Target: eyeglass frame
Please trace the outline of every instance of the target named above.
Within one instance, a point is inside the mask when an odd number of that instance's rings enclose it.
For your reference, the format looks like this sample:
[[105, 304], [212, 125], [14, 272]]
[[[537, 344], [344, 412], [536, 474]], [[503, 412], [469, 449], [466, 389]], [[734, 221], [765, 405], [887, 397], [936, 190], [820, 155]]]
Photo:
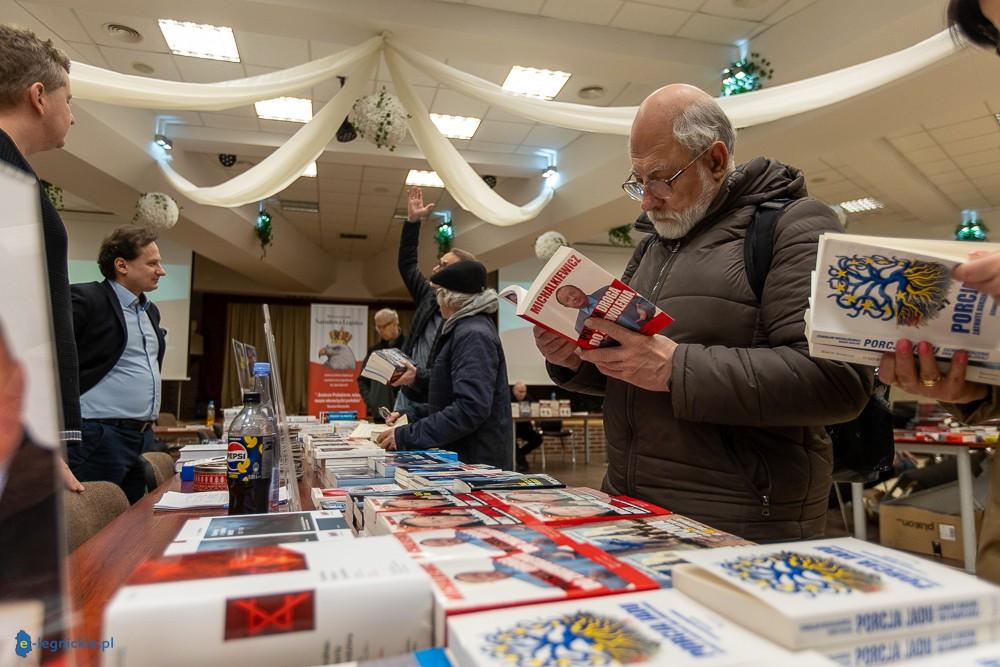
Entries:
[[[643, 184], [634, 179], [634, 171], [632, 177], [621, 184], [622, 189], [629, 198], [635, 201], [643, 201], [648, 183], [665, 183], [671, 194], [666, 197], [661, 197], [657, 195], [652, 195], [660, 199], [668, 199], [673, 193], [673, 184], [684, 172], [698, 161], [702, 157], [714, 146], [715, 142], [713, 142], [700, 153], [668, 179], [652, 179]], [[639, 186], [642, 190], [638, 197], [628, 190], [631, 185]]]

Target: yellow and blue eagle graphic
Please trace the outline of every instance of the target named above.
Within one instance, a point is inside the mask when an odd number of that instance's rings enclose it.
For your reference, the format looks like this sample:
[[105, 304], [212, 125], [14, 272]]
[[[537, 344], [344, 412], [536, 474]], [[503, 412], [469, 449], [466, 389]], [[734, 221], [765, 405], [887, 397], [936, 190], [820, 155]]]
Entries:
[[892, 321], [901, 326], [918, 327], [937, 316], [949, 302], [950, 270], [944, 264], [878, 255], [837, 256], [837, 262], [827, 268], [828, 286], [834, 292], [828, 296], [852, 318], [863, 316], [883, 321]]
[[879, 577], [848, 566], [833, 558], [789, 551], [770, 554], [745, 556], [719, 564], [726, 574], [766, 590], [809, 597], [831, 594], [850, 594], [856, 592], [872, 592], [881, 590], [882, 585]]
[[621, 621], [584, 611], [542, 619], [523, 621], [509, 628], [495, 631], [486, 636], [483, 651], [512, 667], [548, 667], [599, 666], [615, 664], [631, 664], [647, 662], [658, 650], [660, 644], [643, 636]]

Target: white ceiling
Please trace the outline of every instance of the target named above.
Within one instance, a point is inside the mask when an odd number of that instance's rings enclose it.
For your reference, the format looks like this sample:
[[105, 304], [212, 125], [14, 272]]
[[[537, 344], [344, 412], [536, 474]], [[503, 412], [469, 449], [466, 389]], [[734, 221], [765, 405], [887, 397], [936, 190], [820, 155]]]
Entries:
[[[269, 0], [80, 0], [0, 1], [0, 20], [31, 19], [39, 32], [53, 36], [80, 61], [134, 75], [136, 62], [153, 67], [152, 77], [209, 83], [274, 71], [340, 51], [384, 30], [433, 57], [500, 85], [513, 64], [566, 70], [573, 74], [557, 100], [602, 105], [633, 105], [662, 84], [681, 80], [717, 91], [720, 69], [738, 54], [737, 43], [746, 39], [772, 61], [778, 81], [802, 77], [861, 62], [919, 41], [943, 28], [944, 0], [587, 0]], [[850, 217], [852, 231], [915, 234], [921, 226], [950, 224], [953, 209], [1000, 207], [1000, 127], [992, 114], [1000, 110], [1000, 63], [979, 55], [966, 61], [995, 80], [971, 87], [963, 61], [938, 82], [933, 67], [909, 89], [905, 83], [825, 110], [821, 127], [804, 138], [793, 130], [813, 122], [810, 114], [741, 133], [741, 147], [792, 161], [806, 172], [811, 194], [831, 203], [872, 195], [886, 202], [885, 210]], [[318, 178], [299, 178], [279, 198], [318, 203], [320, 214], [283, 212], [275, 202], [278, 230], [285, 222], [334, 260], [361, 260], [391, 255], [398, 231], [392, 214], [405, 206], [403, 179], [409, 168], [428, 168], [409, 136], [393, 155], [364, 143], [332, 144], [320, 159]], [[503, 192], [530, 191], [537, 176], [540, 150], [560, 151], [560, 172], [586, 172], [587, 164], [566, 164], [567, 156], [591, 155], [598, 149], [625, 165], [624, 138], [608, 153], [606, 139], [530, 122], [459, 94], [410, 69], [406, 71], [431, 112], [484, 118], [473, 139], [452, 141], [479, 173], [499, 175]], [[167, 133], [198, 169], [191, 179], [203, 186], [221, 182], [265, 157], [301, 124], [260, 120], [250, 106], [217, 113], [171, 113]], [[158, 17], [232, 25], [243, 62], [229, 63], [170, 55], [155, 22]], [[609, 219], [596, 201], [589, 216], [578, 201], [556, 203], [551, 216], [538, 224], [552, 227], [570, 219], [585, 239], [628, 221], [628, 216]], [[508, 248], [493, 261], [516, 261], [530, 246], [524, 239], [540, 230], [528, 225], [503, 242]], [[138, 44], [120, 43], [103, 28], [106, 23], [124, 23], [144, 35]], [[335, 79], [305, 92], [317, 111], [340, 87]], [[908, 107], [904, 100], [924, 94], [929, 81], [948, 89], [931, 102]], [[393, 88], [384, 63], [366, 89]], [[579, 89], [600, 84], [607, 92], [599, 100], [581, 100]], [[218, 152], [236, 153], [241, 161], [228, 171], [217, 163]], [[446, 192], [431, 189], [426, 194], [442, 208], [455, 206]], [[880, 113], [861, 117], [856, 110], [878, 98]], [[366, 240], [342, 240], [341, 233], [368, 235]], [[617, 180], [605, 191], [617, 198]]]

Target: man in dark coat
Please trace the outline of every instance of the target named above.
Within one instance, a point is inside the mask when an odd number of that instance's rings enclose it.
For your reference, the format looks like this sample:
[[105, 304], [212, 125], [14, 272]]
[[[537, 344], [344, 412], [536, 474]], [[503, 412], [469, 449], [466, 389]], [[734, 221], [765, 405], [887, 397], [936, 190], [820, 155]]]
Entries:
[[[36, 177], [26, 158], [33, 154], [62, 147], [74, 120], [70, 105], [69, 60], [65, 53], [54, 47], [51, 40], [42, 41], [30, 31], [0, 25], [0, 162]], [[80, 418], [78, 364], [74, 338], [68, 272], [68, 237], [61, 218], [39, 182], [39, 190], [50, 299], [63, 422], [62, 440], [69, 447], [76, 446], [80, 439]], [[67, 489], [81, 492], [83, 488], [65, 465], [60, 465]]]
[[[437, 272], [432, 278], [444, 323], [430, 356], [428, 386], [429, 414], [418, 421], [379, 434], [379, 444], [388, 449], [424, 449], [439, 447], [457, 451], [461, 462], [487, 464], [509, 470], [513, 467], [513, 434], [505, 356], [491, 314], [497, 312], [497, 292], [486, 288], [486, 269], [480, 262], [460, 261]], [[399, 382], [419, 382], [412, 368]]]
[[[733, 157], [736, 136], [732, 124], [711, 96], [691, 86], [671, 85], [654, 92], [640, 106], [629, 136], [633, 175], [622, 188], [642, 205], [649, 218], [637, 230], [656, 235], [639, 246], [622, 280], [675, 319], [660, 335], [644, 336], [602, 319], [589, 319], [586, 324], [613, 337], [621, 346], [586, 351], [537, 327], [534, 335], [554, 381], [568, 390], [604, 396], [604, 421], [609, 462], [603, 490], [648, 501], [753, 541], [799, 540], [823, 535], [832, 473], [832, 447], [824, 426], [854, 419], [869, 400], [874, 379], [870, 369], [809, 356], [804, 323], [819, 235], [843, 230], [830, 207], [807, 196], [804, 177], [798, 170], [760, 156], [736, 167]], [[773, 232], [773, 262], [759, 303], [750, 286], [743, 263], [745, 232], [761, 202], [789, 200]]]
[[[402, 231], [398, 259], [398, 270], [417, 307], [411, 322], [407, 338], [400, 350], [416, 363], [417, 368], [424, 370], [428, 367], [427, 362], [437, 334], [443, 322], [433, 290], [427, 279], [420, 271], [418, 265], [418, 250], [421, 222], [433, 208], [434, 204], [425, 204], [420, 187], [412, 187], [408, 193], [408, 215]], [[393, 410], [406, 414], [412, 422], [426, 412], [427, 395], [423, 393], [420, 385], [401, 386]], [[431, 277], [445, 267], [462, 260], [476, 260], [473, 254], [456, 247], [441, 256], [431, 272]]]

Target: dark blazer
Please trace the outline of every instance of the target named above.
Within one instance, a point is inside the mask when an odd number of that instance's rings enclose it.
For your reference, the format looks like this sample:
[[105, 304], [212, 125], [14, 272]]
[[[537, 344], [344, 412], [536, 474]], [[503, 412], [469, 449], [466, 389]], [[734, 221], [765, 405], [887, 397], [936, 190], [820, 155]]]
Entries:
[[[68, 271], [68, 238], [65, 228], [57, 210], [45, 193], [39, 181], [39, 191], [43, 232], [56, 358], [61, 396], [63, 422], [65, 431], [80, 431], [80, 410], [77, 350], [74, 340], [73, 324]], [[0, 129], [0, 161], [38, 178], [30, 165], [7, 134]]]
[[439, 447], [456, 451], [461, 462], [488, 464], [507, 470], [513, 467], [512, 452], [513, 440], [510, 398], [504, 354], [495, 323], [488, 314], [476, 314], [457, 321], [454, 327], [437, 339], [432, 355], [429, 388], [429, 414], [416, 422], [395, 428], [395, 436], [398, 450]]
[[[81, 283], [71, 285], [74, 329], [79, 360], [80, 394], [85, 393], [95, 386], [118, 362], [126, 346], [127, 329], [120, 301], [110, 282], [105, 280], [101, 282]], [[158, 344], [157, 360], [161, 368], [165, 349], [165, 333], [160, 327], [160, 314], [156, 305], [150, 302], [147, 313], [156, 333]]]

